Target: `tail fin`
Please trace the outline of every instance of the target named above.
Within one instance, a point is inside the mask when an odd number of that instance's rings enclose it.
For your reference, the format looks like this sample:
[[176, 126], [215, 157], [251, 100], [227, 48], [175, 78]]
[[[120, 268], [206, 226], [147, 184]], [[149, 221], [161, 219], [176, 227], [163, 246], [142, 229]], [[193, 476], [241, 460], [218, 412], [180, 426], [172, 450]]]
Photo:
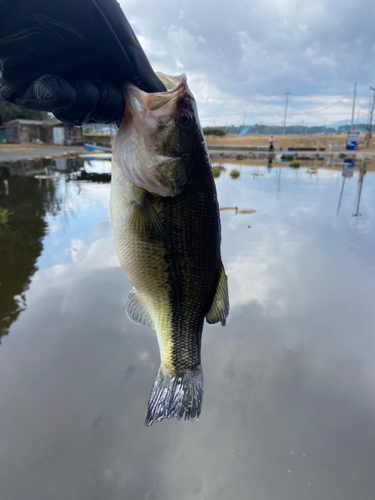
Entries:
[[203, 399], [203, 373], [200, 365], [193, 370], [182, 370], [176, 375], [171, 375], [165, 368], [163, 371], [159, 368], [150, 396], [148, 404], [148, 411], [145, 423], [146, 426], [150, 426], [155, 422], [159, 422], [166, 418], [173, 418], [191, 420], [198, 419], [201, 412], [201, 408]]

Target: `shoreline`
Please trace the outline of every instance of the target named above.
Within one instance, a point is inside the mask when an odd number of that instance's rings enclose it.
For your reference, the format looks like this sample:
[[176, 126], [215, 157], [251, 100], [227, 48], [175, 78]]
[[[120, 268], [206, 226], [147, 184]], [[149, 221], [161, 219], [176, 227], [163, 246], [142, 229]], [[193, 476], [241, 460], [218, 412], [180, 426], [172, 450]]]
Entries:
[[[266, 146], [252, 146], [248, 144], [249, 137], [255, 138], [256, 136], [229, 137], [210, 139], [207, 142], [210, 158], [213, 164], [231, 163], [236, 165], [251, 166], [268, 166], [269, 157]], [[102, 159], [102, 154], [98, 152], [87, 152], [84, 146], [69, 146], [22, 144], [0, 144], [0, 163], [13, 163], [25, 161], [52, 160], [63, 158], [82, 158], [86, 157]], [[366, 171], [375, 171], [375, 150], [368, 149], [331, 151], [298, 151], [294, 153], [294, 158], [300, 162], [302, 167], [310, 166], [313, 161], [315, 168], [323, 167], [331, 169], [341, 169], [344, 159], [351, 159], [359, 161], [366, 160]], [[279, 151], [273, 152], [273, 167], [279, 167], [283, 166], [289, 167], [288, 163], [277, 161]], [[285, 136], [283, 140], [292, 142], [291, 137]], [[231, 138], [233, 144], [223, 144]], [[268, 138], [262, 137], [263, 142]], [[311, 162], [308, 166], [305, 162]], [[331, 164], [327, 165], [328, 160]], [[284, 150], [285, 154], [289, 153]]]

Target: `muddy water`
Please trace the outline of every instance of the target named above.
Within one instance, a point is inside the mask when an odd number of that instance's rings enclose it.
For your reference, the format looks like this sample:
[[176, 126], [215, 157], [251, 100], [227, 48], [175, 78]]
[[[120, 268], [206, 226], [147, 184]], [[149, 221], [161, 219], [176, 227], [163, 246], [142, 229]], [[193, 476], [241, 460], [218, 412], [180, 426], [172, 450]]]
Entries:
[[[202, 353], [205, 382], [205, 398], [200, 422], [166, 421], [149, 428], [143, 427], [149, 393], [160, 361], [154, 331], [131, 323], [125, 315], [126, 299], [131, 287], [118, 263], [109, 216], [109, 184], [99, 177], [81, 181], [81, 172], [65, 173], [83, 166], [61, 167], [55, 178], [37, 180], [19, 167], [17, 175], [2, 175], [0, 182], [0, 204], [11, 212], [8, 225], [0, 234], [0, 470], [1, 500], [104, 500], [136, 499], [195, 500], [239, 498], [266, 500], [344, 499], [373, 500], [375, 488], [375, 305], [375, 173], [360, 174], [358, 162], [353, 172], [307, 166], [295, 169], [273, 167], [225, 165], [216, 181], [222, 213], [223, 258], [229, 278], [231, 311], [225, 327], [205, 325]], [[103, 174], [110, 172], [108, 161], [93, 161], [84, 163], [86, 173]], [[229, 173], [236, 168], [240, 175], [234, 180]], [[255, 209], [256, 213], [240, 213], [241, 209]]]

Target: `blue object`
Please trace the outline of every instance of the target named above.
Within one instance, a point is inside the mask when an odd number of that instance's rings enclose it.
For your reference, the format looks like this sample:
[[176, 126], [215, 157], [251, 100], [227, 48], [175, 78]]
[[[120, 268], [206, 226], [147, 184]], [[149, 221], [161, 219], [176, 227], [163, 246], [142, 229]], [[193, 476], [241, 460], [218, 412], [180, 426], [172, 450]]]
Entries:
[[347, 137], [346, 146], [346, 150], [356, 150], [358, 149], [359, 137], [359, 131], [353, 130], [352, 130], [348, 132]]
[[249, 134], [250, 130], [250, 126], [246, 126], [240, 131], [239, 135], [241, 136]]
[[98, 146], [90, 144], [85, 144], [85, 147], [87, 151], [93, 151], [97, 150], [102, 151], [110, 151], [111, 153], [112, 149], [111, 148], [103, 146]]
[[342, 175], [345, 177], [352, 177], [354, 173], [355, 167], [355, 160], [351, 159], [345, 159], [343, 165]]

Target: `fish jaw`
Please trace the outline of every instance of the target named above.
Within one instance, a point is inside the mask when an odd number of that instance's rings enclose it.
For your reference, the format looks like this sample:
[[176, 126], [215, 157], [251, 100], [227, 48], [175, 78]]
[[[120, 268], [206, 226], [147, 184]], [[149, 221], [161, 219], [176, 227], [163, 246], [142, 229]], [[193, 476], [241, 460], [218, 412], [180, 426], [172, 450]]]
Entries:
[[[126, 110], [120, 127], [116, 135], [113, 147], [113, 161], [119, 166], [125, 177], [131, 180], [137, 186], [147, 191], [164, 197], [173, 196], [180, 194], [187, 182], [192, 168], [191, 146], [195, 139], [194, 133], [198, 131], [202, 136], [194, 97], [187, 86], [186, 75], [178, 77], [167, 77], [171, 91], [149, 94], [130, 84], [125, 88]], [[180, 116], [184, 112], [191, 120], [191, 126], [181, 125]]]
[[176, 161], [176, 158], [161, 155], [152, 150], [148, 144], [141, 130], [137, 129], [131, 115], [129, 110], [127, 110], [116, 136], [113, 147], [113, 161], [120, 169], [125, 177], [131, 180], [135, 185], [144, 190], [150, 192], [163, 196], [170, 196], [175, 194], [176, 188], [171, 182], [157, 175], [157, 170], [160, 163]]

